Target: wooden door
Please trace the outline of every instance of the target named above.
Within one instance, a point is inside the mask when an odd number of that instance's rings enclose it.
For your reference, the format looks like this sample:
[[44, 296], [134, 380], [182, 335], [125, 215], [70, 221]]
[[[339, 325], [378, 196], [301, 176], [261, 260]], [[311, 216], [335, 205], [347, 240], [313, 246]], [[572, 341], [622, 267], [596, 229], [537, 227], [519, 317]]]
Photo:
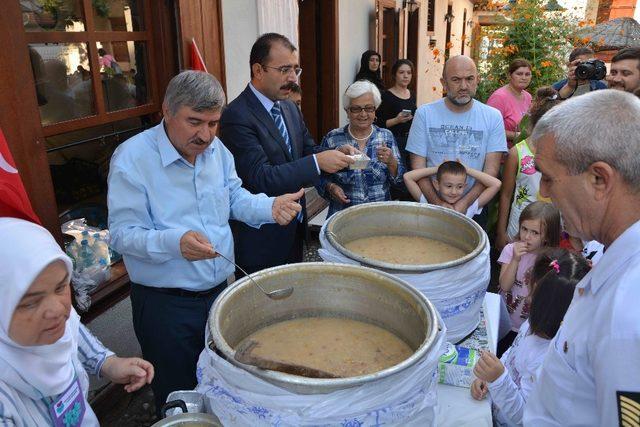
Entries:
[[418, 60], [419, 30], [419, 19], [420, 9], [418, 8], [413, 12], [408, 11], [407, 28], [407, 51], [406, 58], [413, 62], [414, 66], [414, 73], [416, 73], [413, 77], [409, 88], [416, 94], [417, 72]]
[[339, 89], [339, 56], [338, 33], [338, 0], [305, 0], [299, 2], [299, 44], [300, 64], [303, 71], [300, 77], [300, 84], [302, 91], [302, 110], [306, 125], [318, 145], [323, 136], [331, 130], [338, 127], [340, 102]]
[[195, 39], [208, 71], [218, 79], [224, 88], [226, 88], [222, 18], [221, 11], [221, 0], [177, 0], [180, 29], [181, 64], [183, 69], [191, 68], [190, 59], [190, 47], [192, 39]]
[[393, 84], [390, 73], [390, 69], [398, 58], [399, 46], [399, 11], [396, 10], [396, 4], [395, 0], [377, 0], [377, 29], [378, 33], [377, 42], [377, 50], [380, 54], [382, 59], [381, 68], [382, 78], [386, 87], [391, 87]]
[[453, 13], [453, 9], [452, 4], [449, 4], [447, 10], [446, 16], [449, 17], [446, 21], [447, 22], [446, 26], [445, 47], [445, 51], [444, 56], [446, 61], [450, 56], [452, 26], [453, 18], [454, 20]]

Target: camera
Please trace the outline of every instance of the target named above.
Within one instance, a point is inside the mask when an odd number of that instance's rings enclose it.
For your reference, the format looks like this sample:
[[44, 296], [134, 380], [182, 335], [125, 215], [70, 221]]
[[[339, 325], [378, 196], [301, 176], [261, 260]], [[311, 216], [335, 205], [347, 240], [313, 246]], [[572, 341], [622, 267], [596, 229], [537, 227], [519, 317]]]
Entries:
[[582, 62], [576, 67], [575, 71], [575, 75], [577, 79], [582, 80], [600, 80], [604, 79], [607, 73], [606, 66], [604, 62], [600, 60], [596, 59], [590, 59]]

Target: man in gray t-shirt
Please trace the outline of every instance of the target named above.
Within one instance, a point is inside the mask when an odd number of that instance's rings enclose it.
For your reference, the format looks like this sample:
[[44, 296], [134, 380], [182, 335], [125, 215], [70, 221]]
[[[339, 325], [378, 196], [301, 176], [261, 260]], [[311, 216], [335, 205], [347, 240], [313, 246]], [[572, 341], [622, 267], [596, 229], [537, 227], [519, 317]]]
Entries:
[[[457, 160], [465, 165], [497, 177], [503, 153], [507, 151], [504, 124], [499, 111], [474, 99], [478, 81], [477, 69], [472, 59], [463, 55], [450, 58], [445, 64], [441, 81], [447, 93], [446, 97], [432, 103], [420, 106], [416, 111], [409, 135], [406, 149], [410, 152], [412, 169], [436, 166], [447, 160]], [[464, 197], [452, 205], [441, 199], [436, 192], [430, 179], [426, 178], [418, 182], [429, 203], [452, 208], [464, 214], [485, 188], [468, 176]]]

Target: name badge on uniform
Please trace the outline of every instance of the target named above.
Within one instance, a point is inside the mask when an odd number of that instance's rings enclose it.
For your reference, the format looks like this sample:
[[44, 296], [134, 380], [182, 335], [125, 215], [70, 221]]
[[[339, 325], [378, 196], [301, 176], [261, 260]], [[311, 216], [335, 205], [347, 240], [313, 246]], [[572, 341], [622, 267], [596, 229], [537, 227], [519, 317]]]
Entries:
[[57, 400], [50, 399], [49, 404], [49, 412], [54, 422], [54, 427], [73, 427], [81, 425], [86, 410], [85, 406], [84, 397], [77, 377], [66, 390], [59, 396]]

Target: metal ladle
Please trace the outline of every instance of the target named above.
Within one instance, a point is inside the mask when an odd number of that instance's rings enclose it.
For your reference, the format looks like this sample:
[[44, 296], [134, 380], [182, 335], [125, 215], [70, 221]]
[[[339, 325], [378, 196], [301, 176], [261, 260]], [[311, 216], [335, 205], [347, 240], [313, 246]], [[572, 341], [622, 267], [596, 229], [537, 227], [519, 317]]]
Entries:
[[239, 266], [233, 261], [227, 257], [218, 252], [217, 254], [224, 259], [235, 266], [238, 269], [256, 286], [267, 296], [272, 299], [277, 300], [284, 299], [290, 296], [293, 292], [293, 287], [278, 289], [271, 291], [267, 291], [250, 276], [244, 269]]

